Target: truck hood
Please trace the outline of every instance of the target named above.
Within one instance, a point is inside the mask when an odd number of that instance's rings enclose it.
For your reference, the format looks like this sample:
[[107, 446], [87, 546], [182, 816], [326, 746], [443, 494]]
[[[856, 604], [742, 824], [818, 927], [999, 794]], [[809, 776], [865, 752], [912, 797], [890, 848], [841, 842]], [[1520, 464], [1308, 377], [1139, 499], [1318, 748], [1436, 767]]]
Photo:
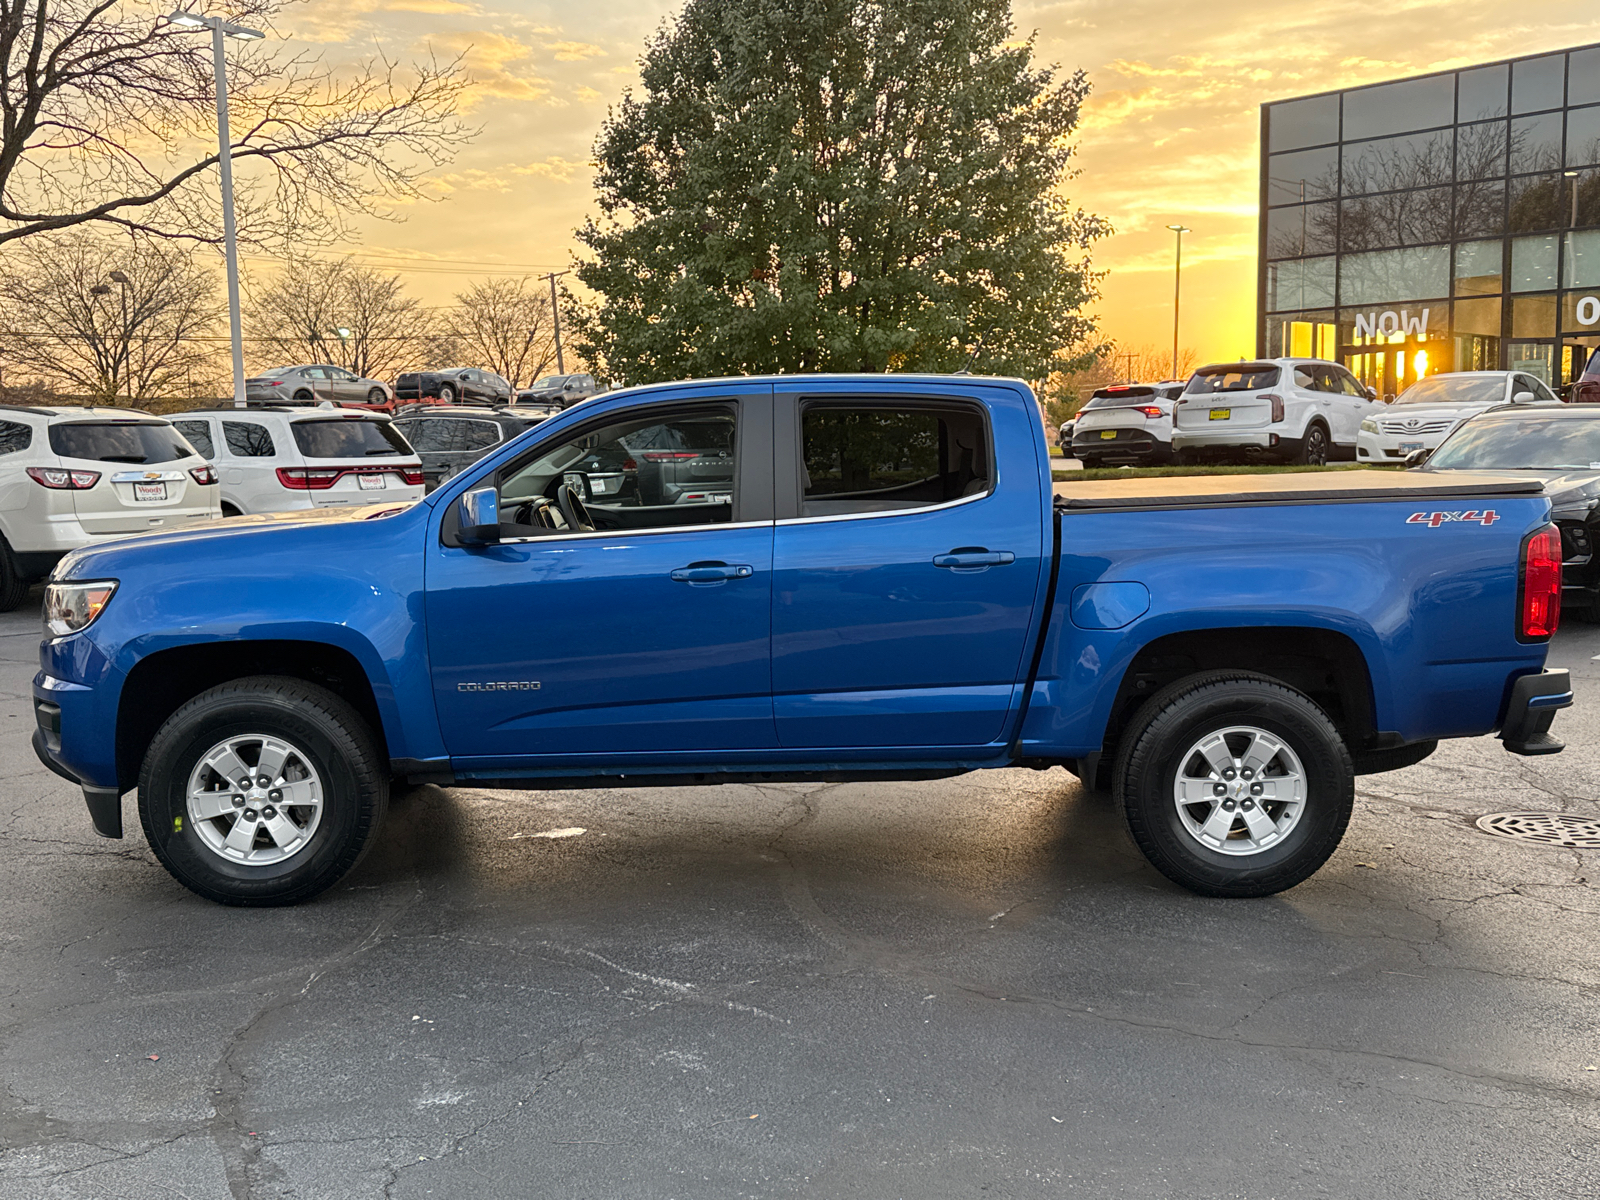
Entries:
[[1458, 422], [1479, 414], [1496, 405], [1498, 401], [1484, 404], [1452, 403], [1431, 405], [1413, 404], [1378, 408], [1366, 414], [1386, 424], [1398, 422], [1403, 424], [1415, 419], [1419, 424], [1447, 420]]
[[177, 549], [189, 553], [222, 558], [252, 553], [247, 547], [252, 539], [285, 537], [297, 531], [338, 527], [393, 518], [425, 504], [425, 500], [403, 504], [380, 504], [242, 516], [193, 524], [173, 529], [137, 533], [76, 549], [62, 558], [50, 575], [50, 579], [90, 578], [114, 572], [113, 564]]
[[[1566, 469], [1553, 468], [1506, 471], [1473, 470], [1473, 474], [1492, 475], [1506, 478], [1537, 479], [1544, 483], [1546, 495], [1552, 503], [1552, 519], [1569, 520], [1584, 520], [1592, 510], [1600, 506], [1600, 469]], [[1451, 473], [1442, 469], [1438, 474], [1442, 476]]]

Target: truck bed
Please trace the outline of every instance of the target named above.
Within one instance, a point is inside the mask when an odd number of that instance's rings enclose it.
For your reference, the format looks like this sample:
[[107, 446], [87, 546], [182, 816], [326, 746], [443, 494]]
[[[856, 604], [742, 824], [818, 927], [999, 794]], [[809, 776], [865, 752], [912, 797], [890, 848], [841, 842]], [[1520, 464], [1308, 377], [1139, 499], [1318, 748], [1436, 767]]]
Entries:
[[1093, 511], [1237, 506], [1241, 505], [1384, 501], [1532, 495], [1544, 490], [1541, 480], [1497, 474], [1458, 472], [1432, 474], [1416, 471], [1353, 470], [1324, 472], [1144, 477], [1054, 482], [1053, 489], [1057, 507], [1068, 511]]

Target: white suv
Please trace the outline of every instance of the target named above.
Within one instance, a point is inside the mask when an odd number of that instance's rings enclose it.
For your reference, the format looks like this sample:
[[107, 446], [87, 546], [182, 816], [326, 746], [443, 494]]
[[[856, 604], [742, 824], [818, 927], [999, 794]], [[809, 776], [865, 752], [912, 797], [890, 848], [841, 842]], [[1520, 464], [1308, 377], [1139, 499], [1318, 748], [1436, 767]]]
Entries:
[[31, 583], [45, 576], [65, 553], [96, 541], [219, 518], [219, 490], [214, 470], [166, 419], [124, 409], [0, 405], [0, 611], [11, 611], [21, 604]]
[[223, 516], [419, 500], [425, 493], [420, 458], [386, 415], [362, 410], [338, 409], [326, 404], [316, 407], [295, 408], [269, 406], [199, 410], [175, 417], [172, 424], [213, 463], [221, 479]]
[[1548, 386], [1532, 375], [1513, 371], [1447, 372], [1423, 378], [1401, 393], [1391, 404], [1376, 411], [1362, 421], [1357, 453], [1358, 461], [1395, 463], [1415, 451], [1436, 449], [1462, 421], [1500, 404], [1553, 404], [1562, 402]]
[[1097, 389], [1078, 412], [1069, 445], [1062, 447], [1088, 470], [1104, 464], [1162, 464], [1172, 460], [1173, 406], [1185, 386], [1181, 381], [1152, 384], [1120, 384]]
[[1319, 465], [1333, 459], [1354, 459], [1362, 419], [1382, 407], [1347, 369], [1333, 362], [1313, 359], [1280, 359], [1207, 365], [1194, 373], [1176, 404], [1172, 445], [1180, 462], [1192, 462], [1203, 456], [1248, 456]]

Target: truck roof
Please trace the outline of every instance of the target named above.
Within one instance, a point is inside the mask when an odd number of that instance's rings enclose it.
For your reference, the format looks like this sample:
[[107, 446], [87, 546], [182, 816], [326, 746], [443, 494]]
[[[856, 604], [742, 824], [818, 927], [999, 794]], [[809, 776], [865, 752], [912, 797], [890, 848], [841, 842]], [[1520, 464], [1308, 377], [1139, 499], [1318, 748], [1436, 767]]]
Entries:
[[1177, 508], [1272, 503], [1404, 500], [1432, 497], [1482, 497], [1538, 494], [1544, 490], [1540, 479], [1471, 472], [1353, 470], [1255, 475], [1250, 474], [1149, 477], [1056, 482], [1053, 489], [1059, 506], [1071, 511], [1143, 508]]

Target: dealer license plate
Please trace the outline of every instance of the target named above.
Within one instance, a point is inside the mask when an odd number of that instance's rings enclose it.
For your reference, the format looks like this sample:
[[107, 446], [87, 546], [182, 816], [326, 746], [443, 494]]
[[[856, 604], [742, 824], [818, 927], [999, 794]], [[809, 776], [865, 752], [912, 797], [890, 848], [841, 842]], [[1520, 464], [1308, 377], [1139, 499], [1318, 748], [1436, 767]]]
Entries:
[[363, 490], [383, 490], [386, 486], [386, 476], [379, 474], [365, 474], [358, 476], [359, 487]]
[[1420, 442], [1401, 442], [1399, 446], [1400, 453], [1404, 454], [1420, 450], [1424, 448], [1424, 443]]
[[1231, 418], [1231, 409], [1224, 408], [1220, 409], [1214, 408], [1210, 410], [1209, 420], [1226, 420]]
[[167, 490], [165, 482], [135, 482], [133, 485], [135, 501], [165, 501], [168, 497]]
[[1117, 430], [1104, 430], [1100, 432], [1100, 438], [1103, 440], [1114, 440], [1117, 435]]

